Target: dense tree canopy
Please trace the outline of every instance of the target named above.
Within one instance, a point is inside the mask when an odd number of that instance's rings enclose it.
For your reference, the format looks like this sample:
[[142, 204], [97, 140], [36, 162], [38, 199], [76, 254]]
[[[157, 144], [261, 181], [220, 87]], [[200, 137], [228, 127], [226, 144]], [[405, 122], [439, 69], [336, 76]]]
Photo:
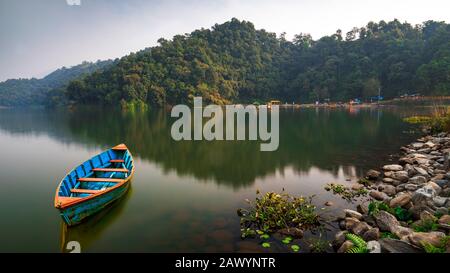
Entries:
[[55, 102], [62, 101], [61, 94], [71, 103], [95, 104], [141, 103], [156, 105], [190, 103], [194, 96], [202, 96], [206, 101], [221, 104], [226, 103], [264, 101], [270, 99], [301, 103], [327, 99], [334, 101], [342, 101], [354, 98], [366, 99], [378, 95], [379, 89], [385, 98], [391, 98], [406, 93], [419, 93], [423, 95], [450, 95], [450, 25], [443, 22], [430, 21], [415, 26], [395, 20], [390, 22], [369, 22], [366, 27], [354, 28], [345, 34], [339, 29], [335, 34], [315, 40], [308, 34], [300, 33], [291, 41], [286, 41], [284, 33], [279, 36], [264, 30], [256, 30], [252, 23], [234, 19], [223, 24], [217, 24], [210, 29], [200, 29], [184, 35], [177, 35], [171, 40], [160, 39], [158, 45], [124, 57], [105, 69], [96, 71], [87, 76], [71, 81], [63, 91], [57, 90], [52, 92]]
[[114, 61], [99, 61], [94, 63], [84, 62], [82, 64], [68, 68], [64, 67], [53, 72], [41, 79], [31, 78], [33, 79], [14, 79], [5, 81], [0, 83], [0, 106], [18, 106], [41, 105], [46, 105], [56, 103], [56, 99], [60, 104], [65, 98], [65, 87], [70, 81], [87, 75], [93, 72], [112, 64]]

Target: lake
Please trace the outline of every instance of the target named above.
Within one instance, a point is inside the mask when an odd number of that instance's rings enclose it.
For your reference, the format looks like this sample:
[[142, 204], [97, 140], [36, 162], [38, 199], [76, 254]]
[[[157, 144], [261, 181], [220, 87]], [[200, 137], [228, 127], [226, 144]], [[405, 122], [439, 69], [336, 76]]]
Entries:
[[[169, 110], [153, 110], [146, 112], [129, 112], [104, 108], [60, 109], [55, 110], [35, 109], [0, 109], [0, 138], [2, 158], [0, 162], [0, 213], [3, 219], [0, 228], [0, 252], [64, 252], [66, 242], [79, 241], [83, 252], [235, 252], [258, 251], [288, 251], [287, 247], [276, 245], [268, 250], [262, 250], [257, 240], [241, 240], [239, 221], [236, 210], [247, 205], [245, 199], [255, 199], [257, 189], [262, 192], [283, 190], [292, 194], [308, 196], [315, 195], [314, 202], [320, 209], [327, 200], [335, 204], [323, 210], [324, 215], [332, 215], [341, 208], [353, 205], [323, 190], [324, 185], [331, 182], [352, 184], [370, 168], [378, 168], [395, 158], [401, 145], [407, 144], [418, 136], [417, 128], [403, 122], [401, 118], [424, 110], [420, 108], [378, 107], [380, 108], [308, 109], [281, 109], [280, 114], [280, 145], [276, 152], [260, 152], [259, 141], [173, 141], [170, 135], [170, 128], [175, 119], [171, 118]], [[75, 166], [96, 154], [123, 141], [134, 155], [136, 171], [130, 190], [123, 199], [79, 226], [68, 228], [63, 224], [58, 212], [53, 206], [55, 190], [61, 178]], [[307, 234], [307, 238], [316, 236], [331, 239], [335, 227], [331, 226], [325, 234]], [[307, 248], [306, 239], [301, 241], [301, 249]]]

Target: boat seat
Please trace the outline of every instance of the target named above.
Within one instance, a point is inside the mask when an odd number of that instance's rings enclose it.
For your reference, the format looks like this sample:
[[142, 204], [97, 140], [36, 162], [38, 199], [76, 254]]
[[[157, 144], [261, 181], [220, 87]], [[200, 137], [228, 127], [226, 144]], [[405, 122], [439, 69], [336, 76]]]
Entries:
[[67, 197], [59, 196], [58, 199], [59, 202], [64, 203], [70, 202], [75, 200], [82, 199], [81, 197]]
[[124, 160], [122, 159], [114, 159], [109, 161], [111, 163], [124, 163]]
[[78, 181], [83, 182], [112, 182], [119, 183], [125, 181], [124, 179], [106, 178], [79, 178]]
[[93, 194], [103, 191], [101, 190], [97, 190], [81, 189], [71, 189], [71, 192], [74, 193], [78, 193]]
[[94, 168], [93, 171], [102, 172], [121, 172], [125, 173], [129, 172], [129, 170], [124, 168]]
[[120, 144], [110, 149], [117, 151], [125, 151], [129, 149], [125, 146], [127, 145], [121, 144]]

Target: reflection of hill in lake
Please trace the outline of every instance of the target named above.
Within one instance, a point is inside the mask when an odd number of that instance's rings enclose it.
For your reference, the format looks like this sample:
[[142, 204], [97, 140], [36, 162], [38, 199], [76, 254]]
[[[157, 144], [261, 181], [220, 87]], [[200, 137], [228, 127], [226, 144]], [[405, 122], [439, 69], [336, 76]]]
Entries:
[[289, 166], [300, 172], [307, 172], [313, 166], [336, 174], [340, 168], [344, 166], [344, 172], [352, 165], [360, 175], [365, 166], [378, 166], [377, 157], [384, 157], [390, 152], [398, 150], [399, 146], [411, 140], [413, 136], [401, 133], [409, 127], [402, 122], [398, 114], [393, 111], [374, 109], [361, 110], [355, 113], [344, 110], [310, 109], [302, 110], [286, 110], [280, 112], [280, 146], [276, 152], [259, 152], [259, 141], [187, 141], [175, 142], [170, 135], [170, 128], [173, 121], [170, 117], [170, 113], [162, 111], [152, 111], [145, 113], [124, 112], [108, 109], [97, 109], [87, 108], [74, 110], [0, 110], [0, 130], [15, 134], [47, 134], [51, 137], [66, 143], [76, 142], [86, 145], [99, 145], [105, 148], [125, 141], [133, 152], [134, 156], [149, 160], [158, 164], [166, 171], [175, 171], [179, 175], [191, 175], [199, 179], [212, 179], [218, 183], [236, 187], [251, 184], [256, 178], [270, 175]]

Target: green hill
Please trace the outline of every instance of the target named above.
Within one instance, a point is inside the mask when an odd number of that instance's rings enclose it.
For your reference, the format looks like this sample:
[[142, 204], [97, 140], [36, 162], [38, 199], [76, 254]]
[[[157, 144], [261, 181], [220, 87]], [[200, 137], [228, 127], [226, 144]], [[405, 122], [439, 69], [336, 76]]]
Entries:
[[87, 75], [112, 64], [114, 61], [109, 60], [107, 61], [98, 61], [94, 63], [87, 62], [68, 68], [64, 67], [57, 70], [40, 79], [33, 78], [31, 79], [12, 79], [0, 83], [0, 106], [18, 106], [45, 105], [59, 103], [55, 99], [65, 99], [64, 88], [71, 80]]
[[[342, 101], [354, 98], [366, 99], [378, 95], [379, 89], [386, 99], [407, 93], [419, 93], [423, 95], [450, 95], [450, 25], [443, 22], [428, 21], [415, 26], [395, 20], [390, 22], [370, 22], [364, 27], [356, 28], [344, 34], [339, 30], [333, 34], [314, 41], [309, 34], [299, 34], [291, 41], [264, 30], [256, 30], [252, 23], [233, 18], [230, 22], [215, 25], [210, 29], [196, 30], [189, 34], [174, 36], [172, 40], [160, 39], [158, 46], [148, 48], [121, 58], [112, 65], [83, 77], [77, 77], [61, 90], [51, 91], [51, 104], [66, 101], [75, 104], [102, 104], [109, 105], [139, 103], [155, 105], [191, 103], [194, 96], [201, 96], [208, 102], [220, 104], [238, 102], [250, 102], [277, 99], [289, 102], [309, 102], [328, 99]], [[21, 97], [18, 101], [27, 103], [37, 101], [19, 92]], [[41, 94], [31, 88], [27, 91], [31, 95]], [[35, 80], [29, 80], [28, 84], [34, 85]]]

